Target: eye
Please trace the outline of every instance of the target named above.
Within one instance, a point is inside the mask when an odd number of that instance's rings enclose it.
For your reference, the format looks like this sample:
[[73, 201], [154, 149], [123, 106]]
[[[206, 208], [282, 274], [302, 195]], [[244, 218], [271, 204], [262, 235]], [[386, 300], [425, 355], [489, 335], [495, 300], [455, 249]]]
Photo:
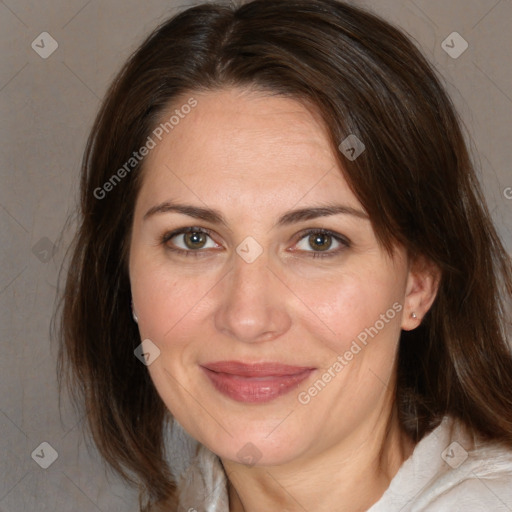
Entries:
[[182, 253], [188, 253], [198, 251], [204, 249], [211, 249], [220, 247], [213, 240], [210, 235], [209, 231], [203, 228], [193, 227], [187, 227], [167, 233], [162, 238], [162, 243], [166, 245], [168, 249], [174, 251]]
[[303, 235], [295, 246], [295, 248], [301, 251], [312, 253], [310, 256], [315, 257], [333, 256], [350, 246], [350, 242], [341, 235], [332, 232], [328, 230], [320, 229], [313, 229], [301, 234]]

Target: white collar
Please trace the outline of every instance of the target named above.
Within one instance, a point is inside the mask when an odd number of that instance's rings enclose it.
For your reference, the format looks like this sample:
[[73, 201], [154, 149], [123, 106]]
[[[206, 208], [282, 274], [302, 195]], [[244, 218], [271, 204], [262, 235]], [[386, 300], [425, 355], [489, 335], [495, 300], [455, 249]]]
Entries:
[[[461, 500], [455, 487], [473, 477], [486, 479], [491, 478], [503, 483], [507, 490], [512, 480], [512, 452], [494, 443], [478, 443], [459, 422], [446, 416], [439, 426], [423, 438], [416, 446], [411, 456], [404, 462], [381, 498], [367, 512], [416, 512], [428, 510], [450, 510]], [[166, 437], [167, 459], [178, 488], [180, 512], [229, 512], [229, 501], [226, 474], [218, 456], [189, 436], [175, 419]], [[499, 502], [484, 501], [484, 510], [502, 510]], [[446, 508], [436, 505], [440, 497], [446, 501]], [[512, 505], [512, 497], [504, 496], [505, 501]], [[460, 466], [454, 467], [463, 457], [464, 459]]]

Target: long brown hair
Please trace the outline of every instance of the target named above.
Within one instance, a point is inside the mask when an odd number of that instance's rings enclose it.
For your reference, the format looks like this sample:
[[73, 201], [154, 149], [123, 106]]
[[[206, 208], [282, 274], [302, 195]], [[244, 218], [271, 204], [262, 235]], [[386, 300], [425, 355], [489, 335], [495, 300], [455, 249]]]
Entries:
[[[510, 261], [492, 224], [466, 145], [457, 115], [431, 66], [403, 33], [370, 13], [334, 0], [254, 0], [236, 8], [209, 3], [190, 8], [158, 27], [124, 66], [109, 89], [93, 127], [83, 159], [78, 232], [73, 245], [62, 304], [59, 368], [61, 384], [67, 383], [77, 403], [85, 407], [92, 435], [103, 457], [125, 477], [139, 483], [149, 503], [171, 498], [175, 490], [165, 459], [163, 433], [167, 411], [143, 366], [132, 352], [141, 342], [130, 312], [130, 288], [127, 261], [133, 210], [143, 173], [144, 161], [111, 187], [103, 198], [97, 193], [142, 145], [178, 95], [233, 86], [250, 87], [295, 98], [314, 108], [322, 116], [346, 180], [370, 216], [377, 238], [388, 251], [396, 242], [404, 245], [411, 257], [424, 256], [440, 268], [442, 275], [437, 299], [417, 330], [401, 333], [396, 396], [402, 428], [416, 442], [437, 425], [446, 413], [460, 419], [479, 436], [512, 445], [512, 360], [507, 341], [507, 302], [512, 296], [512, 273]], [[355, 161], [345, 157], [337, 146], [351, 133], [365, 143], [365, 150]]]

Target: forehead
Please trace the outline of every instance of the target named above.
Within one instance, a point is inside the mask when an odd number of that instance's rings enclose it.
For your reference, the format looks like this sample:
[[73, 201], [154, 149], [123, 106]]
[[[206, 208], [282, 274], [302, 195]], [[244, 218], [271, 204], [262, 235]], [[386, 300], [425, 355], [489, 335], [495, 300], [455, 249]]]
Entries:
[[161, 119], [166, 120], [192, 97], [198, 104], [187, 114], [181, 116], [179, 122], [157, 144], [144, 161], [144, 176], [141, 197], [151, 195], [155, 201], [163, 197], [172, 187], [190, 197], [194, 194], [200, 199], [211, 201], [213, 193], [235, 201], [233, 194], [244, 197], [247, 201], [255, 201], [264, 194], [267, 199], [297, 201], [304, 195], [329, 194], [328, 200], [348, 199], [354, 207], [358, 204], [348, 188], [329, 141], [327, 130], [318, 114], [295, 99], [247, 89], [227, 89], [223, 90], [186, 94], [174, 101], [172, 106]]

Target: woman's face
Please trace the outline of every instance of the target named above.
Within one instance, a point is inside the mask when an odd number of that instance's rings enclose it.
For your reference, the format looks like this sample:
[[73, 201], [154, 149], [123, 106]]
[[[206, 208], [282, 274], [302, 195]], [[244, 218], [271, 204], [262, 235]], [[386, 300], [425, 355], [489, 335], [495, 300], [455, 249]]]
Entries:
[[397, 344], [401, 328], [415, 328], [409, 315], [416, 304], [421, 310], [418, 287], [403, 250], [398, 247], [392, 260], [379, 245], [364, 210], [348, 186], [330, 148], [325, 131], [313, 115], [295, 100], [236, 89], [188, 95], [172, 108], [179, 108], [193, 95], [198, 104], [165, 134], [144, 160], [144, 179], [135, 210], [129, 260], [131, 287], [142, 340], [151, 357], [148, 369], [156, 388], [169, 410], [191, 435], [226, 460], [263, 464], [280, 464], [312, 456], [339, 443], [354, 441], [354, 449], [387, 420], [392, 406]]

